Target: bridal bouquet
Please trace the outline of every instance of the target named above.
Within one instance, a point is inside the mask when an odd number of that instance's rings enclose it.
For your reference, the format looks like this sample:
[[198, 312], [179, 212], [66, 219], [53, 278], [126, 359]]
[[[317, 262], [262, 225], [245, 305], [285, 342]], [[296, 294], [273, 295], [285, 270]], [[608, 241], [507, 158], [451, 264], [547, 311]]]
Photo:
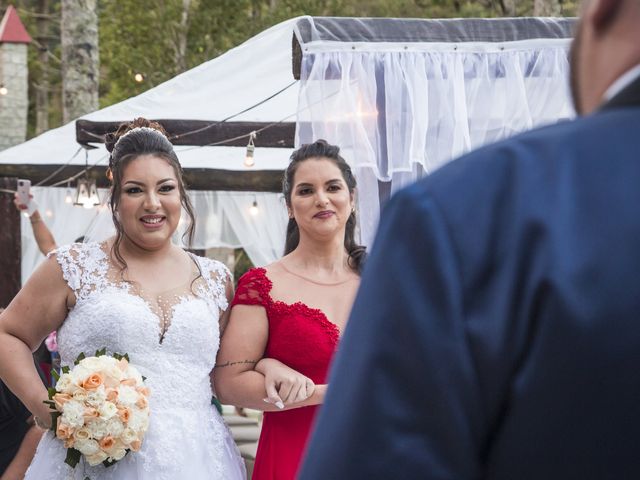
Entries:
[[49, 399], [47, 403], [52, 409], [52, 429], [58, 439], [62, 440], [67, 451], [65, 462], [75, 468], [82, 455], [92, 467], [101, 463], [108, 467], [121, 459], [130, 451], [138, 451], [148, 426], [149, 412], [148, 400], [149, 390], [144, 384], [144, 378], [130, 363], [127, 355], [106, 356], [106, 348], [96, 352], [95, 356], [87, 357], [83, 354], [78, 357], [73, 368], [63, 367], [61, 376], [52, 371], [57, 381], [56, 386], [49, 389]]

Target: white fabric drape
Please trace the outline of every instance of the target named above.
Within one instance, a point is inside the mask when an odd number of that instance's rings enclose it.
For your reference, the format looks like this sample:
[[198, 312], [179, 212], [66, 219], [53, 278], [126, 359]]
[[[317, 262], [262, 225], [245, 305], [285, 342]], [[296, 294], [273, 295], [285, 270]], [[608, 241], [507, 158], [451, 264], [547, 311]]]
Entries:
[[[282, 195], [274, 193], [189, 191], [196, 218], [196, 228], [193, 245], [193, 249], [205, 249], [217, 247], [244, 247], [255, 266], [262, 266], [277, 260], [283, 253], [285, 239], [287, 216]], [[85, 209], [65, 202], [67, 188], [33, 187], [32, 192], [38, 204], [41, 215], [54, 236], [58, 245], [69, 244], [81, 236], [85, 236], [85, 241], [103, 241], [115, 233], [109, 207], [105, 205], [108, 198], [108, 190], [100, 189], [99, 194], [104, 206], [92, 209]], [[22, 247], [22, 278], [23, 284], [44, 257], [39, 251], [28, 218], [23, 216], [21, 221]], [[174, 241], [181, 243], [182, 233], [187, 225], [184, 213]], [[258, 210], [250, 209], [255, 201]]]
[[532, 40], [497, 44], [479, 43], [454, 44], [413, 43], [408, 46], [390, 43], [353, 45], [336, 42], [312, 42], [305, 45], [302, 65], [296, 145], [322, 138], [341, 147], [342, 153], [354, 170], [359, 186], [359, 208], [362, 243], [370, 244], [376, 229], [381, 202], [400, 188], [419, 179], [462, 153], [535, 126], [574, 116], [568, 88], [568, 39]]

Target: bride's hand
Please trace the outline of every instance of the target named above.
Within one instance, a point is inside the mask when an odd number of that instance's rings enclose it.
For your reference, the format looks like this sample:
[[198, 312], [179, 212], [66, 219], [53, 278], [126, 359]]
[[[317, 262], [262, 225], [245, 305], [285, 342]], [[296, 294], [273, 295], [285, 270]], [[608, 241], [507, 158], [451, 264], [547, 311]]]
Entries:
[[256, 366], [256, 370], [265, 376], [265, 387], [268, 397], [265, 401], [274, 404], [280, 409], [303, 401], [310, 397], [314, 393], [315, 385], [312, 380], [277, 360], [266, 358], [261, 360]]

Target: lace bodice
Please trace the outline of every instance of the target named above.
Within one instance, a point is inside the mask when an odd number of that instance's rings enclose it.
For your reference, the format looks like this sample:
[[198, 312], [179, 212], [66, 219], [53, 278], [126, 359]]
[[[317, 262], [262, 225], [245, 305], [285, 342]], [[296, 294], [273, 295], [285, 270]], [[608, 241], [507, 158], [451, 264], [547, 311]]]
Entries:
[[[194, 435], [210, 417], [212, 395], [209, 375], [214, 366], [219, 343], [219, 314], [228, 307], [224, 288], [230, 277], [228, 269], [220, 262], [192, 255], [197, 274], [182, 290], [175, 290], [164, 300], [156, 303], [144, 298], [131, 283], [117, 280], [119, 276], [109, 260], [104, 243], [71, 244], [52, 252], [60, 266], [65, 280], [76, 296], [76, 302], [58, 332], [58, 345], [62, 365], [71, 365], [81, 351], [88, 355], [105, 346], [108, 353], [128, 353], [131, 362], [139, 369], [151, 391], [150, 400], [151, 422], [142, 449], [134, 455], [148, 467], [167, 474], [156, 478], [174, 478], [176, 466], [187, 460], [192, 442], [210, 442], [206, 448], [214, 456], [225, 428], [217, 415], [211, 438]], [[167, 323], [166, 333], [161, 331], [163, 323]], [[163, 322], [161, 316], [166, 316], [169, 322]]]

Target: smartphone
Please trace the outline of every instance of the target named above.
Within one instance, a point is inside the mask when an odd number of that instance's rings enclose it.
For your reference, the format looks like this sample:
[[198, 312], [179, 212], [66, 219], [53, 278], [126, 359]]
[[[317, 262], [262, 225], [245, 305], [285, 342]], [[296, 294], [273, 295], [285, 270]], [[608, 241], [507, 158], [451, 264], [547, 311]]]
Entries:
[[30, 198], [30, 193], [31, 181], [24, 179], [19, 179], [17, 183], [17, 199], [19, 203], [25, 205], [29, 204]]

